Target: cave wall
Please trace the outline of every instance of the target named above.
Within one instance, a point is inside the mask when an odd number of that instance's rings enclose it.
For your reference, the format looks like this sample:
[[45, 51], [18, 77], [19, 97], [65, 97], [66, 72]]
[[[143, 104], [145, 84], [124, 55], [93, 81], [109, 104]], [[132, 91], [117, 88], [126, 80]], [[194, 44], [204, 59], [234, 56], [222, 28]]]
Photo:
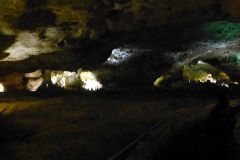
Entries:
[[240, 0], [221, 0], [221, 5], [222, 13], [226, 15], [226, 16], [231, 18], [236, 21], [239, 21], [240, 19]]

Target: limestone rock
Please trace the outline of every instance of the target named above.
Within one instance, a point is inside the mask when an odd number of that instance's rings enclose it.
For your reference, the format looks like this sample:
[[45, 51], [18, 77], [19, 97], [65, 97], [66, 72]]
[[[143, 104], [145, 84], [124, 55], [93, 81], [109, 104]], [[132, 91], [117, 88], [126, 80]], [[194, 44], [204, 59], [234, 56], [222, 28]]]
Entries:
[[[217, 0], [152, 0], [125, 0], [123, 1], [117, 0], [58, 0], [5, 0], [0, 2], [0, 68], [3, 69], [9, 67], [7, 72], [21, 70], [27, 72], [42, 67], [46, 69], [50, 69], [55, 68], [60, 69], [67, 68], [72, 65], [74, 69], [84, 66], [98, 65], [104, 62], [109, 56], [114, 48], [118, 47], [125, 43], [137, 44], [141, 47], [154, 47], [165, 46], [166, 37], [174, 37], [173, 31], [177, 28], [181, 31], [180, 26], [196, 24], [221, 18], [223, 15], [227, 14], [231, 17], [236, 18], [240, 17], [239, 6], [238, 0], [217, 1]], [[167, 34], [164, 33], [169, 26], [174, 28]], [[10, 66], [15, 63], [19, 68]], [[178, 35], [181, 38], [186, 36]], [[166, 28], [161, 29], [164, 25]]]

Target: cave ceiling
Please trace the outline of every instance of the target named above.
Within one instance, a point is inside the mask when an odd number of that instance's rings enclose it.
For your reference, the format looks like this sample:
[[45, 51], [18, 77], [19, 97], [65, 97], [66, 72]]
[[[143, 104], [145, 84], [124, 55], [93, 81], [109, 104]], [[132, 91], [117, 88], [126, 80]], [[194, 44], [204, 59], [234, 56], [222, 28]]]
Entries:
[[238, 0], [225, 0], [221, 1], [215, 0], [186, 0], [182, 1], [176, 0], [0, 0], [0, 69], [1, 74], [12, 72], [22, 72], [33, 71], [40, 68], [45, 69], [75, 70], [82, 67], [91, 68], [103, 63], [111, 55], [111, 51], [115, 48], [130, 44], [136, 47], [154, 50], [174, 49], [179, 47], [180, 41], [187, 41], [188, 36], [183, 36], [187, 26], [196, 25], [215, 20], [224, 19], [228, 19], [234, 21], [238, 20], [240, 16], [240, 4]]

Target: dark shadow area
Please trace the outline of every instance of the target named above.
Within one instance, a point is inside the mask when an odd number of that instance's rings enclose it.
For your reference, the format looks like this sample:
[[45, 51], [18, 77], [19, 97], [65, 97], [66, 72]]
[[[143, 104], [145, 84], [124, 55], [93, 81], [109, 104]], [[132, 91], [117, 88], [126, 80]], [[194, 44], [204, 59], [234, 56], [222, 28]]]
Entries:
[[39, 7], [43, 5], [47, 4], [48, 0], [27, 0], [27, 4], [30, 9], [37, 7]]
[[[1, 35], [0, 33], [0, 51], [3, 51], [13, 44], [15, 40], [15, 36], [11, 36]], [[0, 59], [1, 59], [8, 56], [7, 53], [5, 56], [4, 53], [1, 53], [0, 55]]]
[[24, 13], [22, 16], [20, 16], [18, 21], [17, 22], [16, 26], [21, 29], [27, 29], [32, 30], [39, 27], [45, 27], [55, 25], [56, 17], [56, 15], [50, 11], [42, 9], [37, 9], [29, 12]]
[[221, 95], [218, 98], [218, 103], [205, 120], [197, 123], [191, 127], [187, 124], [180, 131], [174, 132], [169, 137], [159, 144], [157, 145], [156, 149], [153, 149], [153, 160], [163, 159], [166, 160], [203, 160], [224, 159], [227, 160], [240, 160], [240, 146], [234, 134], [234, 130], [236, 125], [236, 116], [240, 110], [240, 106], [234, 107], [230, 106], [228, 100], [225, 96]]
[[8, 109], [5, 109], [1, 111], [0, 120], [1, 127], [0, 132], [0, 158], [8, 160], [9, 159], [15, 159], [12, 157], [16, 156], [12, 153], [15, 153], [18, 148], [17, 147], [18, 144], [21, 143], [27, 143], [27, 140], [37, 133], [34, 129], [30, 128], [22, 128], [21, 126], [17, 126], [10, 123], [12, 122], [8, 122], [8, 118], [3, 116], [2, 113], [3, 113]]

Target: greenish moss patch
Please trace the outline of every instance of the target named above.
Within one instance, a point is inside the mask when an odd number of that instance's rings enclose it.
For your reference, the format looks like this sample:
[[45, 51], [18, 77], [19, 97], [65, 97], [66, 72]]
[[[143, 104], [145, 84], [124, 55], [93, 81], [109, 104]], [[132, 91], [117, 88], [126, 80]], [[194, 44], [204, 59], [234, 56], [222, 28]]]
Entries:
[[202, 38], [216, 41], [227, 40], [235, 39], [240, 37], [240, 23], [234, 23], [222, 21], [216, 21], [218, 22], [214, 22], [208, 23], [202, 26], [201, 33]]

